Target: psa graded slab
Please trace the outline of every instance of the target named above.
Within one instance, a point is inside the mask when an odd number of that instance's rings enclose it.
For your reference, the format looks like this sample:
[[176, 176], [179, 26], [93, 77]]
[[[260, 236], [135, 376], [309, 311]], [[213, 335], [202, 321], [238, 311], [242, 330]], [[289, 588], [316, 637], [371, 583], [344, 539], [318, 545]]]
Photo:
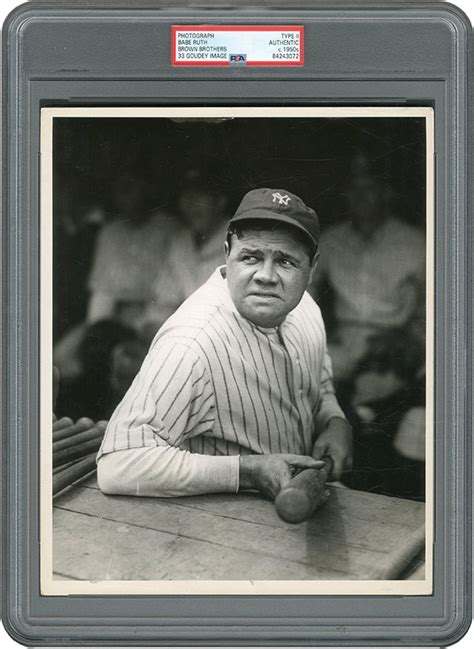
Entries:
[[107, 4], [93, 8], [70, 3], [24, 5], [11, 14], [4, 27], [5, 81], [4, 356], [5, 626], [17, 641], [36, 645], [445, 645], [460, 639], [470, 622], [470, 392], [472, 375], [468, 278], [472, 265], [468, 215], [468, 55], [471, 27], [461, 11], [446, 4], [330, 8], [277, 3], [267, 7], [195, 7], [176, 2], [174, 6]]

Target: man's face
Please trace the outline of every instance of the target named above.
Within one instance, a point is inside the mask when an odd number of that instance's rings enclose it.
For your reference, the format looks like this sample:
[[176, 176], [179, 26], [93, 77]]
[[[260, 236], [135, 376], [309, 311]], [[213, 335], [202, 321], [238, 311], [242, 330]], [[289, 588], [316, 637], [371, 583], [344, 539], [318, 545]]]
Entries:
[[351, 184], [348, 194], [349, 205], [354, 224], [360, 230], [363, 235], [370, 236], [377, 228], [383, 220], [382, 207], [382, 190], [378, 182], [374, 179], [370, 177], [360, 177], [354, 179]]
[[221, 197], [213, 194], [202, 189], [187, 189], [182, 195], [179, 200], [179, 205], [181, 213], [188, 227], [194, 232], [200, 235], [206, 235], [216, 224], [216, 219], [219, 219], [225, 200]]
[[144, 209], [146, 190], [144, 181], [140, 180], [132, 180], [119, 178], [116, 186], [114, 195], [115, 209], [123, 216], [129, 217], [135, 221], [140, 221], [144, 216]]
[[231, 249], [226, 245], [226, 275], [231, 297], [240, 314], [256, 325], [267, 328], [278, 326], [300, 301], [314, 273], [317, 263], [317, 254], [312, 263], [304, 245], [290, 231], [248, 230], [239, 238], [233, 234]]

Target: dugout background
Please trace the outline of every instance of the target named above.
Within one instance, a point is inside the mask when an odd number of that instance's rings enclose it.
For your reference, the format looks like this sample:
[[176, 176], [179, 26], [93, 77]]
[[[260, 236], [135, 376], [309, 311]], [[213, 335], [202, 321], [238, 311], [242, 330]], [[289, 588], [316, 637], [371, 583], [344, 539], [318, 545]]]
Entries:
[[54, 251], [54, 334], [56, 339], [85, 318], [88, 298], [87, 283], [94, 252], [95, 239], [102, 224], [89, 222], [91, 209], [100, 210], [106, 220], [114, 219], [113, 186], [118, 177], [141, 178], [144, 182], [143, 208], [150, 209], [165, 206], [174, 212], [187, 168], [206, 168], [216, 186], [221, 187], [229, 198], [229, 218], [245, 192], [256, 187], [267, 186], [289, 190], [297, 194], [318, 212], [323, 229], [348, 217], [344, 191], [360, 155], [369, 161], [370, 171], [385, 181], [391, 187], [390, 208], [399, 218], [421, 227], [425, 227], [425, 120], [416, 118], [237, 118], [222, 121], [156, 118], [75, 118], [55, 118], [53, 151]]

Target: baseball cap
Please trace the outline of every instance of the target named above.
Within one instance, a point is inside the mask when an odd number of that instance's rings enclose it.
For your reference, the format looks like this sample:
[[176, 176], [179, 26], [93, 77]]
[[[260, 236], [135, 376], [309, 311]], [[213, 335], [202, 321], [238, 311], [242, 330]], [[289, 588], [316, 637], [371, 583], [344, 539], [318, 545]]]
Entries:
[[315, 211], [304, 203], [301, 198], [285, 190], [280, 189], [260, 188], [249, 191], [243, 198], [234, 215], [230, 220], [229, 225], [247, 220], [265, 220], [281, 222], [294, 227], [306, 234], [316, 247], [318, 246], [320, 231], [319, 220]]

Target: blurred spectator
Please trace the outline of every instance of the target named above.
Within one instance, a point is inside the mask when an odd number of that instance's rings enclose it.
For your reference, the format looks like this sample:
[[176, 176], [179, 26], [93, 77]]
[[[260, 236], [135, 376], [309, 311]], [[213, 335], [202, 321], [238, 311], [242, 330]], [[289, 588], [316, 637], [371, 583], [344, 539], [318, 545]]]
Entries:
[[59, 177], [57, 182], [54, 206], [53, 234], [54, 248], [53, 267], [64, 271], [53, 273], [54, 319], [54, 335], [57, 340], [74, 325], [82, 321], [87, 310], [88, 301], [87, 280], [93, 257], [95, 243], [97, 236], [106, 221], [105, 211], [99, 199], [94, 193], [86, 192], [83, 186]]
[[165, 295], [175, 309], [200, 286], [205, 282], [218, 266], [224, 263], [224, 244], [228, 218], [227, 209], [228, 201], [219, 178], [212, 175], [209, 171], [192, 168], [185, 174], [184, 185], [178, 198], [179, 214], [185, 227], [170, 240], [170, 247], [167, 252], [165, 268], [156, 277], [154, 285], [156, 300], [150, 307], [148, 314], [150, 334], [154, 334], [163, 321], [161, 310], [155, 306], [162, 304]]
[[360, 360], [357, 374], [353, 377], [351, 392], [347, 406], [354, 430], [354, 465], [350, 480], [350, 487], [392, 496], [422, 500], [424, 496], [425, 396], [424, 346], [422, 341], [408, 329], [394, 329], [368, 338], [366, 355]]
[[167, 265], [166, 261], [172, 238], [176, 237], [180, 226], [176, 218], [164, 209], [150, 209], [147, 203], [149, 199], [145, 182], [142, 178], [128, 175], [119, 175], [113, 186], [112, 199], [115, 215], [111, 222], [103, 226], [96, 240], [89, 280], [90, 293], [86, 321], [70, 329], [56, 345], [54, 351], [54, 361], [63, 379], [78, 377], [83, 370], [80, 364], [78, 349], [86, 330], [87, 323], [110, 319], [140, 331], [149, 305], [153, 301], [155, 311], [163, 321], [173, 312], [177, 305], [164, 292], [158, 300], [153, 288], [156, 279]]
[[114, 396], [114, 400], [117, 404], [123, 397], [138, 373], [146, 354], [148, 350], [148, 344], [141, 338], [130, 338], [116, 345], [112, 351], [110, 378], [110, 385]]
[[[351, 179], [347, 194], [350, 219], [341, 224], [327, 229], [321, 236], [321, 255], [315, 283], [312, 290], [314, 297], [323, 302], [322, 307], [327, 323], [329, 348], [336, 382], [348, 378], [367, 349], [367, 342], [370, 336], [393, 328], [411, 324], [414, 319], [424, 319], [425, 289], [425, 240], [422, 232], [388, 213], [385, 200], [386, 188], [378, 178], [362, 168]], [[325, 309], [324, 299], [329, 294], [332, 298], [330, 313]]]
[[[78, 354], [81, 370], [80, 375], [72, 380], [68, 380], [61, 376], [59, 392], [56, 402], [56, 413], [58, 417], [67, 416], [75, 420], [83, 416], [96, 420], [108, 419], [116, 405], [120, 401], [134, 376], [123, 377], [119, 384], [114, 380], [115, 368], [114, 355], [118, 346], [125, 343], [135, 342], [139, 344], [135, 331], [131, 328], [117, 322], [106, 320], [102, 320], [86, 327], [78, 348]], [[143, 360], [145, 353], [144, 347], [141, 360]]]
[[87, 318], [89, 322], [111, 317], [138, 330], [142, 324], [144, 315], [150, 302], [154, 300], [156, 309], [163, 309], [163, 320], [171, 314], [165, 299], [163, 303], [158, 303], [153, 288], [155, 280], [163, 270], [171, 241], [177, 233], [179, 227], [175, 218], [165, 209], [151, 210], [146, 206], [147, 195], [145, 183], [142, 178], [120, 177], [115, 188], [115, 199], [117, 215], [115, 220], [103, 228], [98, 238], [89, 284], [91, 294]]

